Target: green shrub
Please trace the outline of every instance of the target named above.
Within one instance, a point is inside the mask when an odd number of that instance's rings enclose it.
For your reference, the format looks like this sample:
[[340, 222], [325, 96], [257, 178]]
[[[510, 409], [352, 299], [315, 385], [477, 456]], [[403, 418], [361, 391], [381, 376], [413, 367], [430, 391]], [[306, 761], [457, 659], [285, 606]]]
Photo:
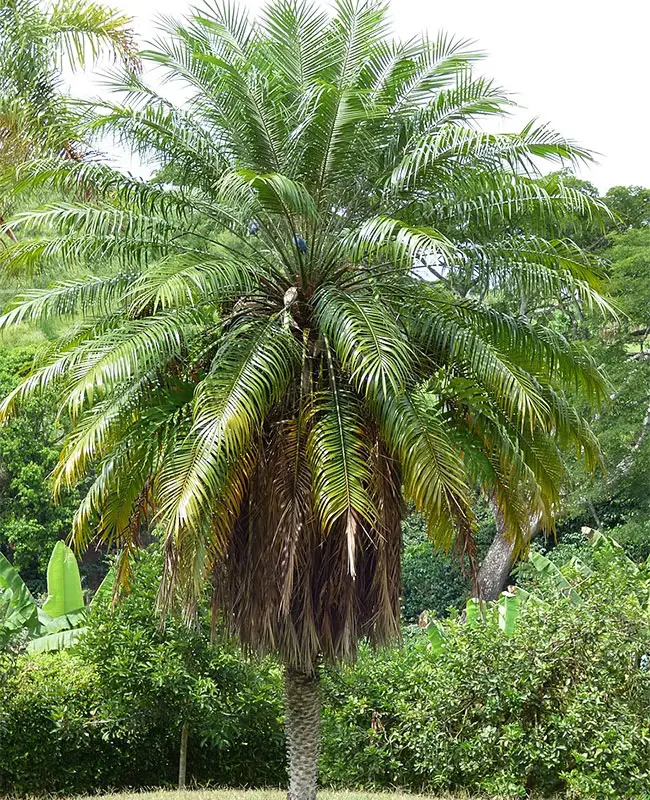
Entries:
[[640, 519], [634, 518], [613, 528], [608, 531], [615, 540], [622, 546], [629, 557], [634, 561], [638, 563], [647, 559], [650, 555], [650, 519]]
[[112, 611], [109, 594], [93, 607], [86, 636], [75, 650], [39, 656], [5, 657], [0, 666], [0, 793], [91, 792], [113, 788], [173, 785], [177, 777], [180, 730], [185, 719], [191, 724], [187, 769], [188, 781], [236, 786], [276, 785], [285, 780], [281, 679], [280, 670], [271, 662], [253, 664], [244, 660], [233, 645], [222, 642], [212, 644], [205, 614], [201, 615], [196, 628], [190, 629], [171, 616], [162, 627], [154, 609], [161, 560], [154, 551], [140, 557], [133, 591]]
[[[58, 460], [62, 430], [56, 419], [57, 410], [50, 396], [45, 395], [22, 403], [22, 415], [0, 426], [0, 551], [13, 562], [33, 593], [45, 591], [45, 572], [49, 556], [55, 543], [69, 534], [72, 517], [80, 499], [77, 491], [64, 491], [59, 504], [54, 502], [48, 477]], [[19, 381], [19, 377], [30, 365], [34, 355], [33, 348], [16, 348], [11, 350], [0, 347], [0, 398], [4, 398]]]
[[[281, 721], [282, 709], [281, 672], [271, 661], [247, 663], [233, 644], [221, 639], [213, 644], [207, 604], [201, 605], [195, 626], [189, 627], [172, 614], [161, 621], [155, 610], [162, 560], [155, 550], [140, 553], [132, 591], [113, 609], [109, 593], [95, 605], [79, 650], [86, 663], [93, 663], [104, 696], [103, 709], [113, 729], [129, 742], [129, 750], [136, 755], [137, 774], [130, 783], [143, 786], [142, 771], [151, 772], [154, 783], [173, 782], [177, 771], [178, 744], [183, 720], [190, 723], [190, 744], [188, 756], [188, 776], [195, 781], [234, 785], [278, 784], [284, 777], [284, 745]], [[149, 747], [152, 740], [157, 742], [157, 748]]]
[[10, 659], [7, 655], [0, 663], [0, 792], [36, 793], [46, 791], [81, 791], [97, 785], [111, 784], [112, 770], [120, 771], [118, 754], [121, 743], [108, 737], [101, 711], [101, 698], [94, 669], [67, 651]]
[[545, 794], [560, 792], [576, 798], [637, 798], [650, 796], [650, 728], [647, 712], [650, 702], [650, 674], [639, 667], [642, 654], [650, 652], [647, 618], [621, 573], [614, 571], [597, 575], [581, 585], [582, 603], [574, 606], [569, 599], [549, 590], [550, 604], [526, 604], [513, 638], [503, 637], [494, 620], [471, 627], [452, 620], [446, 627], [448, 643], [439, 655], [427, 648], [426, 636], [417, 630], [408, 637], [402, 652], [363, 653], [356, 668], [328, 674], [322, 777], [325, 782], [336, 786], [380, 788], [396, 784], [417, 792], [459, 788], [510, 797], [523, 797], [532, 790]]

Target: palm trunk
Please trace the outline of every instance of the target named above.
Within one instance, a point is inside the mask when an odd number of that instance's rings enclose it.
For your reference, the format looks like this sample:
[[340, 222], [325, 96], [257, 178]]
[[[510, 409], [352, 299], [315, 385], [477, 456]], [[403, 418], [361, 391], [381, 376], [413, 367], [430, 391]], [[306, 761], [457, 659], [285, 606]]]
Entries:
[[287, 744], [289, 767], [289, 781], [288, 800], [316, 800], [317, 770], [320, 736], [320, 694], [318, 682], [318, 676], [287, 668], [285, 672], [285, 729]]
[[185, 789], [186, 783], [186, 773], [189, 729], [189, 723], [186, 719], [183, 723], [181, 731], [181, 738], [179, 760], [178, 789], [181, 790]]

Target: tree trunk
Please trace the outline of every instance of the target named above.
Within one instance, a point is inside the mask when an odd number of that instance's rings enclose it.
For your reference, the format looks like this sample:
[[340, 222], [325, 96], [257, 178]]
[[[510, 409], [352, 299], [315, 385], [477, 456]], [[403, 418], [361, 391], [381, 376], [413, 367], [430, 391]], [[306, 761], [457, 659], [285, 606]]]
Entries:
[[289, 768], [289, 779], [288, 800], [316, 800], [317, 768], [320, 738], [320, 696], [318, 676], [287, 668], [285, 672], [285, 723]]
[[17, 239], [13, 231], [10, 227], [6, 225], [4, 218], [0, 215], [0, 231], [4, 232], [9, 239], [16, 244]]
[[507, 539], [501, 526], [497, 522], [497, 532], [481, 564], [478, 574], [478, 586], [480, 598], [484, 601], [494, 601], [498, 599], [506, 584], [513, 562], [514, 542]]
[[189, 731], [189, 723], [186, 719], [183, 723], [181, 731], [181, 736], [179, 760], [178, 787], [179, 790], [184, 790], [186, 785], [186, 771]]
[[[477, 578], [478, 589], [480, 598], [484, 601], [496, 601], [506, 586], [508, 577], [514, 564], [514, 557], [515, 542], [507, 538], [502, 514], [493, 504], [493, 508], [496, 524], [496, 534], [480, 567]], [[541, 521], [538, 516], [530, 520], [530, 537], [529, 541], [541, 531]]]

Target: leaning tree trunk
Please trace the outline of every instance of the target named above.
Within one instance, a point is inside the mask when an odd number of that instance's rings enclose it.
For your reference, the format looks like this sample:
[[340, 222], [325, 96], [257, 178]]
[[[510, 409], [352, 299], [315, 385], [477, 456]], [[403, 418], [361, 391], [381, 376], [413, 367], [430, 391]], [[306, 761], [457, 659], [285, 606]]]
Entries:
[[285, 723], [289, 768], [289, 781], [288, 800], [316, 800], [317, 768], [320, 738], [320, 696], [318, 676], [287, 668], [285, 672]]
[[507, 539], [501, 526], [497, 522], [497, 529], [496, 534], [480, 566], [477, 579], [479, 594], [482, 601], [494, 601], [498, 599], [506, 584], [513, 562], [514, 542]]
[[[481, 564], [477, 578], [479, 596], [484, 601], [496, 601], [506, 586], [507, 580], [514, 563], [515, 542], [506, 535], [505, 525], [502, 514], [493, 506], [496, 525], [496, 534]], [[542, 529], [540, 517], [536, 515], [530, 520], [529, 540], [536, 536]]]

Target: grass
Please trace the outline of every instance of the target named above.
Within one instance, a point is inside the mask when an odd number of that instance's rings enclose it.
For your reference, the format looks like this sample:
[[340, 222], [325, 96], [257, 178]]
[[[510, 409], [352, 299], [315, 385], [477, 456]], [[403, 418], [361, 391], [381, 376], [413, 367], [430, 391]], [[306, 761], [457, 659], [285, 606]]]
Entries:
[[[286, 791], [274, 790], [215, 790], [201, 789], [181, 791], [158, 790], [134, 793], [117, 793], [101, 796], [93, 796], [91, 800], [286, 800]], [[331, 791], [323, 790], [318, 793], [319, 800], [434, 800], [432, 795], [426, 796], [392, 792], [340, 791]], [[435, 800], [473, 800], [470, 796], [465, 794], [456, 794], [452, 795], [446, 794], [436, 795]]]

